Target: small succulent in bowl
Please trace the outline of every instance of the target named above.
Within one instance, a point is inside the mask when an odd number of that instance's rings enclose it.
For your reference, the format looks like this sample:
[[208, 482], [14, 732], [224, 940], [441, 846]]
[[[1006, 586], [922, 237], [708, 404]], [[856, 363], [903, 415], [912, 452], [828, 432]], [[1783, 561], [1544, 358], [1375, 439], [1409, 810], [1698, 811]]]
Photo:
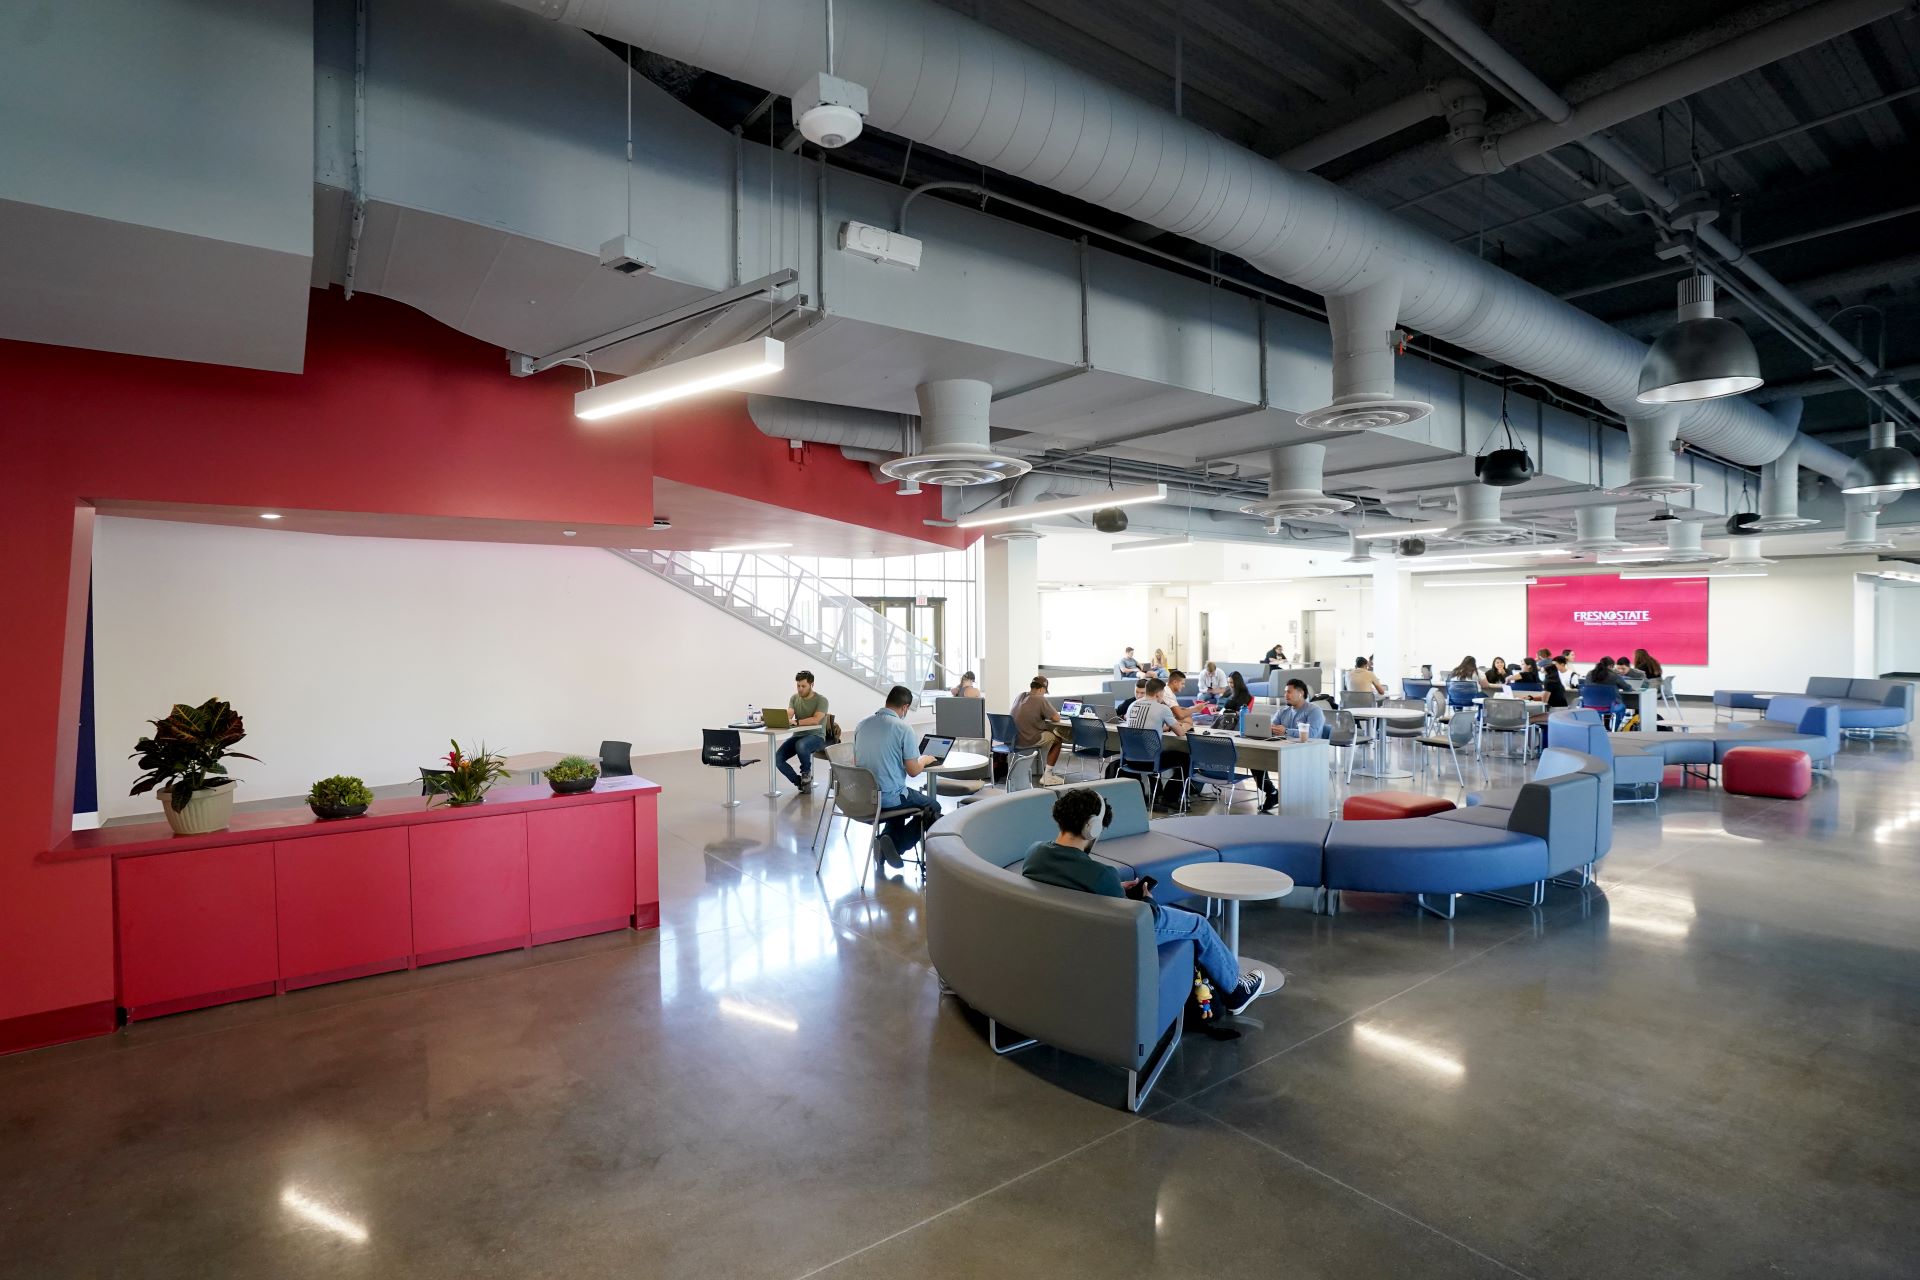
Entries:
[[317, 817], [324, 820], [359, 816], [365, 813], [374, 797], [362, 779], [353, 776], [337, 775], [312, 783], [307, 799], [310, 807]]
[[592, 791], [601, 773], [597, 761], [579, 756], [568, 756], [545, 771], [544, 775], [549, 782], [555, 794], [573, 794]]

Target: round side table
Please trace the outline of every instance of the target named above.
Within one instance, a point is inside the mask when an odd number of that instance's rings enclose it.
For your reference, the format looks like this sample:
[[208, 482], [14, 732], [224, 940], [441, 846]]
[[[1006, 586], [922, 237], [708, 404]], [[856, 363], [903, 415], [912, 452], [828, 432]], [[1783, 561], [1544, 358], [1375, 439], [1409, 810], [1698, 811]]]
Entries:
[[1277, 964], [1244, 956], [1240, 950], [1240, 902], [1280, 899], [1294, 888], [1294, 881], [1286, 874], [1268, 868], [1244, 864], [1212, 862], [1189, 864], [1176, 868], [1171, 874], [1175, 886], [1189, 892], [1225, 902], [1227, 918], [1226, 945], [1235, 954], [1237, 967], [1242, 970], [1254, 964], [1274, 976], [1283, 973]]

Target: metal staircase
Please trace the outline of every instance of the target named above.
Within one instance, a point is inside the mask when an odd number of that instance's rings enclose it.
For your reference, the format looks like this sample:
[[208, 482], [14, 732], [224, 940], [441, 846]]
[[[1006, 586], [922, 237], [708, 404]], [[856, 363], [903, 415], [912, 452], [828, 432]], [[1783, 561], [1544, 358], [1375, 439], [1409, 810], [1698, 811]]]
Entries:
[[753, 553], [607, 550], [806, 655], [814, 664], [829, 667], [880, 691], [900, 683], [917, 692], [951, 681], [930, 644], [837, 586], [782, 557]]

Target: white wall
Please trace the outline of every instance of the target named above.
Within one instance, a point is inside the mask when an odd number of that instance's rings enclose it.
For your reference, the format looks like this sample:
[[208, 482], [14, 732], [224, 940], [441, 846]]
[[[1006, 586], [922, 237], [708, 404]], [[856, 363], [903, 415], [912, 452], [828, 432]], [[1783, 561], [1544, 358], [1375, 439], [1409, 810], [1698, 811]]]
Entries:
[[1895, 670], [1920, 671], [1920, 585], [1900, 585], [1880, 581], [1875, 585], [1876, 633], [1872, 675]]
[[[223, 696], [247, 719], [246, 749], [262, 762], [238, 762], [242, 799], [303, 795], [313, 779], [337, 773], [357, 774], [375, 785], [406, 781], [446, 750], [449, 738], [507, 753], [548, 750], [595, 752], [601, 739], [629, 739], [637, 754], [696, 748], [700, 730], [736, 717], [748, 704], [782, 705], [806, 656], [598, 549], [369, 539], [105, 518], [96, 524], [94, 551], [96, 741], [103, 817], [153, 812], [152, 797], [126, 797], [136, 773], [126, 755], [148, 719], [164, 715], [172, 703]], [[878, 706], [879, 695], [818, 666], [819, 686], [845, 725]]]
[[[1764, 577], [1722, 579], [1709, 582], [1709, 665], [1688, 667], [1666, 664], [1680, 693], [1703, 696], [1718, 688], [1800, 689], [1809, 675], [1860, 675], [1855, 646], [1854, 574], [1873, 565], [1872, 557], [1828, 557], [1786, 561], [1772, 566]], [[1454, 663], [1470, 652], [1484, 665], [1496, 653], [1511, 661], [1526, 654], [1526, 597], [1522, 585], [1440, 589], [1423, 575], [1416, 575], [1408, 662]], [[1508, 575], [1475, 572], [1473, 578], [1489, 580]], [[1599, 654], [1576, 654], [1584, 660]]]

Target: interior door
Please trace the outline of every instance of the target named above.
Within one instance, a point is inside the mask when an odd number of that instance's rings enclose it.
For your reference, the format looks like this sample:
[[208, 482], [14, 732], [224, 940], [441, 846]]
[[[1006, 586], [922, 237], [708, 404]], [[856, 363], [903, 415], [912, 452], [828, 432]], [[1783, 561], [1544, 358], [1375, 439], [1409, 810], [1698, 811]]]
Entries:
[[1335, 662], [1335, 649], [1338, 637], [1335, 610], [1310, 610], [1304, 612], [1302, 631], [1303, 639], [1301, 661], [1309, 665], [1318, 664], [1331, 667]]

